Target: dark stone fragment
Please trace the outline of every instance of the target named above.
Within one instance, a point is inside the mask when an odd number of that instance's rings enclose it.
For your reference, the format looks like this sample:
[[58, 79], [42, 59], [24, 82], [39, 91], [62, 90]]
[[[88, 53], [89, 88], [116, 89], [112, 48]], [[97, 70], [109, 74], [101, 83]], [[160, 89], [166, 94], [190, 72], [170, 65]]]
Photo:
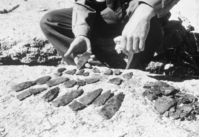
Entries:
[[93, 68], [93, 72], [96, 73], [101, 73], [101, 71], [97, 68]]
[[161, 87], [169, 87], [170, 85], [164, 82], [158, 81], [154, 82], [150, 82], [144, 85], [144, 88], [152, 88], [159, 89]]
[[38, 78], [35, 82], [39, 85], [45, 84], [45, 83], [51, 79], [51, 77], [49, 76], [43, 76], [45, 77]]
[[99, 78], [97, 77], [93, 77], [91, 78], [85, 79], [86, 83], [89, 84], [95, 83], [99, 81]]
[[114, 75], [120, 75], [122, 73], [119, 69], [115, 69], [113, 72]]
[[106, 103], [100, 110], [100, 115], [106, 119], [108, 119], [112, 118], [114, 114], [118, 111], [122, 103], [124, 98], [124, 94], [122, 93], [120, 93], [110, 98]]
[[174, 99], [164, 96], [162, 97], [157, 99], [155, 103], [155, 107], [157, 111], [161, 114], [162, 114], [170, 109], [171, 107], [175, 105], [175, 103]]
[[120, 85], [121, 84], [123, 80], [120, 78], [113, 78], [109, 80], [109, 83], [115, 84], [116, 85]]
[[172, 119], [179, 119], [180, 117], [180, 115], [182, 111], [179, 109], [178, 109], [174, 112], [170, 112], [174, 114], [171, 115], [169, 116], [174, 118]]
[[145, 90], [142, 94], [143, 97], [146, 97], [150, 92], [150, 90]]
[[17, 94], [17, 98], [21, 101], [32, 95], [29, 91], [28, 89], [27, 91], [25, 91], [21, 93], [18, 95]]
[[29, 92], [34, 95], [38, 94], [44, 91], [45, 90], [47, 89], [45, 88], [31, 88], [33, 89], [29, 89]]
[[123, 78], [128, 79], [132, 78], [133, 74], [133, 72], [128, 72], [130, 73], [123, 74]]
[[65, 68], [60, 68], [56, 71], [62, 73], [63, 72], [67, 69]]
[[149, 93], [148, 92], [147, 97], [150, 101], [156, 100], [158, 97], [153, 93]]
[[77, 75], [83, 75], [83, 74], [85, 70], [83, 69], [79, 70], [78, 70], [76, 74]]
[[54, 79], [53, 79], [47, 82], [47, 85], [50, 87], [58, 85], [70, 79], [66, 78], [67, 77], [59, 77]]
[[49, 90], [43, 97], [44, 101], [49, 102], [53, 101], [58, 95], [59, 93], [59, 89], [60, 91], [59, 87], [55, 87], [55, 88]]
[[55, 107], [66, 106], [67, 105], [74, 100], [74, 99], [83, 94], [83, 90], [81, 89], [79, 90], [73, 90], [70, 92], [69, 92], [62, 96], [57, 99], [58, 100], [53, 101], [53, 103], [52, 103]]
[[64, 86], [67, 88], [70, 88], [74, 87], [77, 83], [75, 80], [71, 80], [64, 82]]
[[106, 75], [112, 75], [113, 71], [110, 69], [106, 69], [103, 74]]
[[103, 89], [99, 88], [101, 89], [97, 89], [93, 91], [88, 93], [84, 96], [79, 99], [79, 101], [85, 105], [88, 105], [94, 101], [101, 93]]
[[64, 73], [70, 75], [74, 75], [76, 73], [76, 69], [71, 69], [73, 70], [68, 70]]
[[73, 111], [77, 111], [82, 109], [86, 107], [85, 105], [75, 100], [70, 104], [68, 105]]
[[183, 111], [183, 112], [188, 114], [193, 110], [192, 106], [188, 105], [184, 105], [179, 108]]
[[62, 73], [61, 72], [57, 72], [53, 74], [57, 76], [62, 76]]
[[91, 53], [86, 52], [80, 55], [78, 55], [77, 65], [77, 69], [81, 69], [83, 66], [84, 68], [84, 66], [89, 59], [90, 59]]
[[82, 86], [86, 85], [86, 81], [82, 80], [77, 80], [77, 84], [78, 86]]
[[197, 120], [197, 117], [193, 114], [189, 115], [187, 118], [186, 116], [186, 120], [191, 121]]
[[24, 82], [16, 85], [12, 87], [13, 90], [17, 92], [21, 91], [30, 87], [36, 84], [36, 82], [34, 81], [26, 81], [28, 82]]
[[162, 94], [167, 96], [170, 95], [176, 94], [178, 91], [178, 90], [171, 86], [167, 87], [160, 87], [160, 90]]
[[196, 101], [198, 99], [196, 97], [190, 94], [185, 94], [181, 101], [181, 103], [185, 103], [186, 104], [191, 103]]
[[106, 101], [110, 98], [111, 94], [111, 90], [109, 90], [99, 96], [93, 103], [95, 106], [99, 106], [104, 105]]
[[83, 76], [89, 76], [90, 73], [89, 72], [85, 72], [84, 71]]

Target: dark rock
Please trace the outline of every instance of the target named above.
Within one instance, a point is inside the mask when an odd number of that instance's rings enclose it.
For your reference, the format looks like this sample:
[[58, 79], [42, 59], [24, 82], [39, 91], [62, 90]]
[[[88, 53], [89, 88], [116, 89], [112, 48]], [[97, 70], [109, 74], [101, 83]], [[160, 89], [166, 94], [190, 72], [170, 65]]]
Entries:
[[130, 73], [123, 74], [123, 78], [128, 79], [132, 78], [133, 74], [133, 72], [128, 72]]
[[99, 106], [104, 105], [106, 101], [110, 98], [111, 94], [111, 90], [109, 90], [105, 92], [98, 97], [93, 103], [95, 106]]
[[106, 75], [112, 75], [113, 71], [110, 69], [106, 69], [103, 74]]
[[83, 66], [84, 68], [84, 66], [89, 59], [90, 59], [91, 53], [86, 52], [78, 56], [77, 65], [77, 69], [81, 69]]
[[57, 72], [53, 74], [57, 76], [62, 76], [62, 73], [61, 72]]
[[35, 82], [39, 85], [45, 84], [45, 83], [51, 79], [51, 77], [49, 76], [43, 76], [45, 77], [38, 78]]
[[86, 107], [85, 105], [75, 100], [70, 104], [68, 105], [73, 111], [77, 111], [82, 109]]
[[170, 95], [172, 95], [178, 92], [178, 90], [177, 90], [173, 87], [172, 86], [166, 87], [162, 86], [164, 87], [160, 87], [160, 89], [161, 93], [167, 96]]
[[97, 77], [91, 77], [93, 78], [89, 78], [85, 79], [86, 83], [89, 84], [95, 83], [99, 81], [99, 78]]
[[53, 103], [52, 103], [55, 107], [66, 106], [67, 105], [74, 100], [74, 99], [83, 94], [83, 90], [81, 89], [79, 90], [73, 90], [70, 92], [69, 92], [62, 96], [57, 99], [58, 100], [53, 101]]
[[109, 83], [115, 84], [116, 85], [120, 85], [121, 84], [123, 80], [120, 78], [113, 78], [109, 80]]
[[179, 119], [180, 117], [180, 115], [182, 111], [179, 109], [178, 109], [174, 112], [172, 112], [173, 114], [169, 116], [174, 118], [172, 119]]
[[77, 83], [75, 80], [71, 80], [64, 82], [64, 86], [67, 88], [70, 88], [74, 87]]
[[175, 105], [175, 103], [174, 99], [164, 96], [162, 97], [157, 99], [155, 103], [155, 107], [157, 111], [161, 114], [162, 114], [168, 110], [173, 106]]
[[70, 79], [66, 78], [67, 77], [59, 77], [54, 79], [53, 79], [47, 82], [47, 85], [50, 87], [58, 85]]
[[190, 121], [197, 120], [197, 117], [193, 114], [189, 115], [187, 118], [186, 116], [186, 120]]
[[49, 102], [53, 101], [58, 95], [59, 93], [59, 89], [60, 91], [59, 87], [55, 87], [55, 88], [49, 90], [43, 97], [44, 101]]
[[184, 105], [179, 108], [183, 111], [183, 112], [188, 114], [193, 110], [192, 106], [188, 105]]
[[147, 98], [151, 101], [156, 100], [158, 97], [153, 93], [149, 92], [147, 95]]
[[30, 87], [36, 84], [36, 82], [34, 81], [26, 81], [28, 82], [24, 82], [16, 85], [12, 87], [13, 90], [17, 92], [21, 91]]
[[56, 71], [62, 73], [63, 72], [67, 69], [65, 68], [60, 68]]
[[64, 73], [70, 75], [74, 75], [75, 74], [77, 70], [75, 69], [71, 69], [73, 70], [68, 70]]
[[29, 91], [28, 89], [27, 91], [25, 91], [21, 93], [18, 95], [17, 94], [17, 98], [21, 101], [32, 95]]
[[33, 89], [29, 89], [29, 92], [34, 95], [38, 94], [44, 91], [45, 90], [47, 89], [45, 88], [31, 88]]
[[181, 102], [181, 103], [185, 103], [185, 104], [194, 102], [198, 99], [196, 97], [190, 94], [185, 94], [182, 99]]
[[113, 72], [114, 75], [120, 75], [122, 73], [119, 69], [115, 69]]
[[79, 101], [85, 105], [88, 105], [96, 99], [101, 93], [103, 89], [99, 88], [101, 89], [97, 89], [93, 91], [88, 93], [84, 96], [79, 99]]
[[93, 72], [96, 73], [101, 73], [101, 71], [97, 68], [93, 68]]
[[76, 74], [77, 75], [83, 75], [83, 74], [85, 70], [83, 69], [79, 70], [78, 70]]
[[81, 75], [85, 76], [89, 76], [90, 73], [89, 72], [85, 72]]
[[77, 85], [80, 86], [85, 86], [86, 85], [86, 81], [82, 80], [77, 80]]
[[106, 103], [100, 110], [100, 115], [105, 118], [108, 119], [112, 118], [112, 117], [119, 109], [122, 103], [124, 98], [124, 94], [122, 93], [120, 93], [110, 98]]

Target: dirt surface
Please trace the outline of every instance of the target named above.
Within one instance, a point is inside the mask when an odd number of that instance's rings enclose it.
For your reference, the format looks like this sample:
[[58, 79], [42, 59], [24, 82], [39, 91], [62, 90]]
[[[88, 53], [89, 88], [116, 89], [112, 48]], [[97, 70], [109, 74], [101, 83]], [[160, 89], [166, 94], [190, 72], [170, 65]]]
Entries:
[[[123, 92], [125, 96], [123, 103], [119, 110], [111, 119], [107, 120], [103, 119], [99, 114], [99, 107], [89, 106], [85, 109], [78, 112], [73, 112], [68, 106], [57, 108], [50, 103], [44, 102], [41, 97], [46, 93], [46, 91], [36, 96], [32, 96], [23, 101], [19, 101], [16, 97], [17, 93], [10, 89], [16, 84], [26, 81], [34, 80], [42, 76], [51, 75], [56, 72], [58, 68], [63, 66], [27, 66], [23, 65], [17, 66], [6, 66], [2, 65], [0, 68], [0, 137], [60, 137], [64, 136], [73, 137], [96, 137], [100, 136], [109, 137], [199, 137], [199, 121], [182, 121], [169, 119], [165, 117], [160, 116], [154, 108], [154, 103], [148, 100], [142, 96], [144, 89], [142, 88], [145, 83], [155, 81], [159, 78], [184, 92], [194, 95], [199, 97], [199, 80], [195, 79], [187, 80], [170, 78], [168, 79], [163, 76], [157, 76], [137, 70], [128, 70], [133, 72], [134, 75], [132, 79], [118, 87], [107, 83], [108, 76], [103, 78], [103, 79], [100, 83], [89, 85], [83, 88], [87, 92], [91, 91], [95, 88], [102, 88], [105, 90], [110, 90], [115, 93]], [[0, 0], [0, 10], [5, 9], [10, 9], [19, 4], [19, 7], [10, 13], [6, 14], [0, 14], [0, 29], [1, 27], [0, 40], [1, 47], [8, 48], [21, 42], [29, 42], [36, 38], [37, 39], [45, 39], [39, 28], [39, 20], [44, 14], [52, 10], [71, 6], [72, 2], [68, 0], [14, 0]], [[193, 13], [196, 5], [184, 6], [187, 5], [186, 0], [181, 0], [182, 2], [171, 11], [176, 13], [180, 10], [183, 14], [185, 10], [188, 18], [194, 24], [198, 24]], [[61, 88], [61, 95], [68, 91]], [[72, 66], [67, 66], [67, 68], [75, 68]], [[72, 77], [76, 80], [76, 75]], [[102, 70], [105, 68], [100, 68], [98, 69]], [[175, 18], [173, 13], [173, 19]]]

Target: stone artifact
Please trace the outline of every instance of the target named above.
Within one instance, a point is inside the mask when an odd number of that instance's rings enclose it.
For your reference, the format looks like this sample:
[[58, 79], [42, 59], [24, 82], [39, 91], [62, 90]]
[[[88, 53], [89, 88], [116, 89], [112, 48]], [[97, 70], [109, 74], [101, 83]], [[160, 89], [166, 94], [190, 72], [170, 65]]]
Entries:
[[49, 87], [55, 86], [60, 84], [70, 79], [66, 78], [67, 77], [57, 77], [59, 78], [52, 79], [46, 83]]
[[86, 81], [82, 80], [77, 80], [77, 85], [80, 86], [85, 86], [86, 85]]
[[12, 87], [13, 90], [17, 92], [21, 91], [30, 87], [36, 84], [36, 82], [34, 81], [26, 81], [28, 82], [24, 82], [16, 85]]
[[101, 73], [101, 71], [97, 68], [93, 68], [93, 72], [96, 73]]
[[131, 72], [121, 75], [124, 77], [122, 78], [128, 79], [132, 78], [133, 74], [133, 72]]
[[175, 105], [175, 103], [174, 99], [164, 96], [160, 98], [158, 98], [155, 102], [155, 107], [157, 111], [161, 114], [162, 114], [171, 108], [171, 107]]
[[64, 86], [67, 88], [72, 88], [73, 87], [78, 83], [74, 80], [69, 80], [65, 82], [64, 81]]
[[83, 74], [85, 70], [83, 69], [81, 69], [77, 71], [76, 74], [77, 75], [83, 75]]
[[99, 114], [106, 119], [108, 119], [112, 118], [119, 109], [123, 101], [125, 95], [122, 93], [120, 93], [110, 98], [106, 103], [100, 110], [100, 113]]
[[120, 75], [122, 73], [119, 69], [115, 69], [113, 72], [114, 75]]
[[83, 68], [87, 61], [90, 59], [91, 53], [86, 52], [80, 55], [78, 55], [77, 65], [76, 63], [77, 66], [77, 69], [79, 69]]
[[62, 76], [62, 73], [61, 72], [57, 72], [53, 74], [57, 76]]
[[111, 90], [109, 90], [107, 91], [102, 94], [96, 99], [95, 100], [93, 103], [95, 106], [100, 106], [104, 105], [109, 98], [110, 98], [111, 94]]
[[58, 95], [59, 93], [59, 89], [60, 91], [59, 87], [55, 87], [55, 88], [49, 90], [43, 97], [44, 101], [49, 102], [53, 101]]
[[74, 99], [83, 94], [83, 90], [81, 89], [77, 89], [79, 90], [72, 90], [72, 91], [67, 93], [64, 95], [60, 97], [56, 100], [51, 103], [56, 107], [65, 106], [67, 105], [74, 100]]
[[32, 95], [29, 91], [28, 89], [27, 91], [25, 91], [17, 95], [17, 98], [21, 101]]
[[33, 89], [28, 89], [31, 94], [36, 95], [46, 90], [46, 88], [31, 88]]
[[93, 77], [85, 79], [86, 83], [86, 84], [90, 84], [95, 83], [99, 81], [99, 78], [97, 77]]
[[38, 78], [35, 82], [38, 84], [36, 85], [40, 85], [44, 84], [52, 78], [49, 76], [44, 76], [40, 78]]
[[74, 75], [75, 74], [77, 70], [75, 69], [71, 69], [73, 70], [68, 70], [64, 73], [70, 75]]
[[86, 107], [85, 105], [75, 100], [70, 104], [68, 105], [73, 111], [77, 111], [82, 109]]
[[65, 68], [60, 68], [56, 71], [62, 73], [63, 72], [67, 69]]
[[88, 105], [95, 100], [101, 93], [103, 89], [99, 88], [101, 89], [97, 89], [93, 91], [88, 93], [84, 96], [79, 99], [79, 102], [83, 103], [86, 107]]
[[91, 74], [89, 72], [85, 72], [81, 75], [85, 76], [89, 76]]
[[110, 69], [106, 69], [103, 74], [106, 75], [112, 75], [113, 71]]
[[121, 84], [123, 80], [121, 78], [117, 77], [115, 78], [113, 78], [109, 80], [110, 81], [108, 82], [116, 85], [120, 85]]

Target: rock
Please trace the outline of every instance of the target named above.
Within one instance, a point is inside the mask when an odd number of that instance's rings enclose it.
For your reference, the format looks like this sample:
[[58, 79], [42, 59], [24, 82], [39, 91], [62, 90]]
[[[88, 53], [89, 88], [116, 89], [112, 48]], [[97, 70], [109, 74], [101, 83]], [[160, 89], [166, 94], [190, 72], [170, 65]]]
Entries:
[[72, 88], [73, 87], [78, 83], [74, 80], [69, 80], [65, 82], [64, 81], [64, 86], [67, 88]]
[[70, 104], [68, 105], [73, 111], [77, 111], [82, 109], [86, 107], [85, 105], [75, 100]]
[[155, 107], [157, 111], [161, 114], [162, 114], [171, 108], [171, 107], [175, 105], [175, 103], [174, 99], [164, 96], [160, 98], [158, 98], [155, 102]]
[[73, 70], [68, 70], [64, 73], [70, 75], [74, 75], [76, 73], [76, 69], [71, 69]]
[[93, 91], [88, 93], [84, 96], [79, 99], [79, 101], [85, 105], [85, 106], [88, 105], [96, 99], [101, 93], [103, 89], [99, 88], [101, 89], [97, 89]]
[[185, 119], [189, 121], [197, 120], [197, 117], [193, 114], [190, 115]]
[[123, 74], [123, 78], [128, 79], [132, 78], [133, 74], [133, 72], [128, 72], [130, 73]]
[[124, 94], [122, 93], [120, 93], [116, 95], [109, 99], [105, 105], [100, 109], [100, 115], [106, 119], [108, 119], [112, 118], [119, 109], [122, 103], [124, 98]]
[[60, 68], [56, 71], [62, 73], [63, 72], [67, 69], [65, 68]]
[[93, 72], [96, 73], [101, 73], [101, 71], [97, 68], [93, 68]]
[[18, 95], [17, 94], [17, 98], [21, 101], [32, 95], [29, 91], [28, 89], [27, 91], [25, 91], [21, 93]]
[[77, 75], [83, 75], [83, 74], [85, 70], [83, 69], [79, 70], [78, 70], [76, 74]]
[[34, 95], [38, 94], [46, 90], [46, 88], [31, 88], [33, 89], [29, 89], [29, 92]]
[[67, 105], [74, 100], [74, 99], [83, 94], [83, 90], [82, 89], [78, 90], [80, 89], [76, 90], [72, 90], [71, 92], [69, 92], [62, 96], [57, 99], [58, 100], [53, 101], [53, 103], [52, 103], [55, 107], [66, 106]]
[[106, 69], [103, 74], [106, 75], [112, 75], [113, 71], [110, 69]]
[[172, 119], [176, 119], [180, 118], [180, 115], [182, 111], [179, 109], [178, 109], [174, 112], [172, 112], [173, 114], [169, 116], [174, 118]]
[[95, 106], [100, 106], [104, 105], [106, 101], [110, 98], [111, 94], [111, 90], [109, 90], [105, 92], [98, 97], [93, 103]]
[[70, 79], [66, 78], [67, 77], [59, 77], [54, 79], [53, 79], [47, 82], [47, 85], [50, 87], [58, 85]]
[[85, 79], [86, 83], [89, 84], [95, 83], [99, 81], [99, 78], [97, 77], [91, 77], [93, 78], [89, 78]]
[[62, 76], [62, 73], [61, 72], [57, 72], [53, 74], [57, 76]]
[[121, 84], [123, 80], [120, 78], [113, 78], [109, 80], [109, 83], [115, 84], [116, 85], [120, 85]]
[[21, 83], [14, 86], [11, 88], [15, 91], [18, 92], [28, 88], [36, 84], [36, 82], [34, 81], [28, 81]]
[[182, 99], [181, 102], [182, 103], [183, 103], [185, 104], [194, 102], [198, 99], [196, 97], [190, 94], [185, 94]]
[[120, 75], [122, 73], [119, 69], [115, 69], [113, 72], [114, 75]]
[[158, 98], [154, 93], [150, 93], [150, 91], [147, 95], [147, 98], [151, 101], [156, 100]]
[[91, 74], [89, 72], [85, 72], [81, 75], [85, 76], [89, 76]]
[[90, 59], [91, 53], [86, 52], [80, 55], [78, 55], [77, 65], [77, 69], [81, 69], [83, 66], [84, 68], [84, 66], [89, 59]]
[[60, 91], [59, 87], [55, 87], [55, 88], [49, 90], [43, 97], [44, 101], [49, 102], [53, 101], [58, 95], [59, 93], [59, 89]]
[[162, 86], [164, 87], [160, 87], [160, 90], [162, 94], [166, 96], [175, 94], [179, 91], [177, 90], [172, 86], [166, 87]]
[[86, 81], [82, 80], [77, 80], [77, 84], [78, 86], [82, 86], [86, 85]]
[[36, 85], [40, 85], [44, 84], [52, 78], [49, 76], [45, 76], [40, 78], [38, 78], [35, 82], [38, 84]]
[[188, 114], [193, 110], [192, 106], [188, 105], [184, 105], [179, 108], [183, 111], [183, 112]]

